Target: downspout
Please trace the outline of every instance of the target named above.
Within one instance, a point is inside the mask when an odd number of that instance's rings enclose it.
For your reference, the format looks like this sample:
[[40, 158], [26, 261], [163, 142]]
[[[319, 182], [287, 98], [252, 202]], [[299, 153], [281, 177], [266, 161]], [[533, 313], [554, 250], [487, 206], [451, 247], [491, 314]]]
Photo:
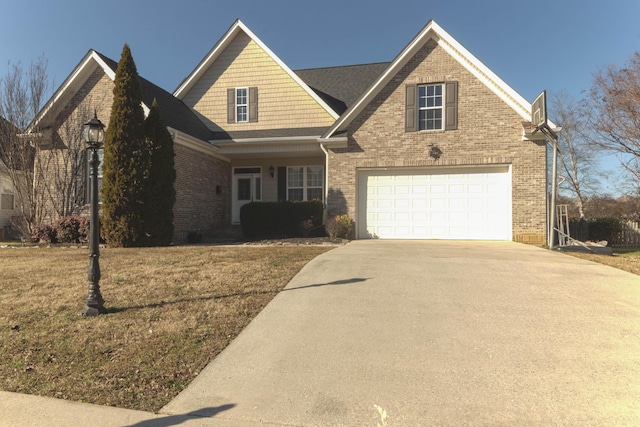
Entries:
[[320, 147], [325, 155], [325, 167], [324, 174], [325, 180], [324, 197], [323, 222], [323, 224], [327, 225], [328, 213], [328, 197], [329, 179], [328, 181], [329, 176], [328, 172], [329, 166], [329, 154], [326, 148], [322, 142], [320, 142]]

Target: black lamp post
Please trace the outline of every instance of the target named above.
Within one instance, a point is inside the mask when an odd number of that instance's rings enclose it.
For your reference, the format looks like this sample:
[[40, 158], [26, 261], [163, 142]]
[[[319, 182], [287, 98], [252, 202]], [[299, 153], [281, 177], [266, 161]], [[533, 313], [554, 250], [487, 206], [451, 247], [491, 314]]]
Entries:
[[100, 163], [97, 151], [101, 148], [105, 138], [104, 126], [97, 117], [97, 112], [94, 112], [94, 118], [84, 124], [83, 135], [87, 148], [91, 154], [89, 165], [91, 166], [90, 183], [90, 218], [89, 255], [88, 280], [89, 282], [88, 293], [82, 314], [86, 316], [96, 316], [100, 314], [104, 314], [108, 311], [104, 308], [104, 301], [100, 292], [99, 281], [101, 277], [99, 262], [99, 227], [98, 204], [98, 167]]

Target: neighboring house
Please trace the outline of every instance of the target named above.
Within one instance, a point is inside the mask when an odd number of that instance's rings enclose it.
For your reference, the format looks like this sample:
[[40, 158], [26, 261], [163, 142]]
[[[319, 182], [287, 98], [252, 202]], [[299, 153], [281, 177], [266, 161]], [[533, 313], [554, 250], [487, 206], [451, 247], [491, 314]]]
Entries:
[[[293, 71], [240, 21], [236, 21], [172, 95], [141, 78], [145, 108], [156, 96], [176, 147], [176, 241], [182, 241], [190, 230], [210, 234], [228, 225], [239, 223], [240, 207], [252, 201], [302, 200], [323, 199], [326, 203], [326, 215], [348, 214], [355, 222], [355, 238], [487, 239], [510, 240], [540, 244], [546, 242], [546, 145], [526, 133], [531, 105], [431, 20], [392, 62]], [[54, 135], [71, 111], [88, 105], [107, 126], [116, 63], [91, 50], [39, 115], [32, 129], [50, 128]]]
[[11, 225], [11, 220], [13, 216], [17, 215], [16, 208], [14, 187], [10, 176], [9, 171], [5, 163], [0, 158], [0, 238], [4, 237], [4, 230], [9, 228]]
[[12, 175], [17, 178], [21, 175], [15, 171], [11, 171], [7, 165], [7, 160], [4, 156], [8, 156], [11, 149], [9, 139], [11, 133], [17, 133], [17, 129], [0, 116], [0, 238], [7, 238], [11, 234], [12, 218], [18, 214], [16, 195]]

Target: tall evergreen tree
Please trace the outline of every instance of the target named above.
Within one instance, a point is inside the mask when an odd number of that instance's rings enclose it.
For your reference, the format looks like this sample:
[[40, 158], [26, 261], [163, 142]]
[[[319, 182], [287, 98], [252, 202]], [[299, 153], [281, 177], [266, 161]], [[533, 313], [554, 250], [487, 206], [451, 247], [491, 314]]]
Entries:
[[146, 183], [144, 207], [145, 244], [151, 246], [165, 246], [171, 244], [173, 232], [173, 208], [176, 197], [174, 185], [176, 174], [174, 166], [174, 159], [175, 155], [172, 137], [168, 131], [162, 118], [157, 100], [154, 99], [152, 106], [145, 122], [145, 131], [150, 152], [150, 161], [148, 177]]
[[114, 96], [109, 123], [105, 137], [102, 194], [103, 235], [110, 246], [119, 247], [138, 246], [144, 235], [143, 213], [144, 209], [144, 178], [148, 171], [149, 159], [144, 128], [144, 113], [141, 105], [142, 99], [140, 83], [137, 71], [129, 46], [125, 43], [115, 76]]

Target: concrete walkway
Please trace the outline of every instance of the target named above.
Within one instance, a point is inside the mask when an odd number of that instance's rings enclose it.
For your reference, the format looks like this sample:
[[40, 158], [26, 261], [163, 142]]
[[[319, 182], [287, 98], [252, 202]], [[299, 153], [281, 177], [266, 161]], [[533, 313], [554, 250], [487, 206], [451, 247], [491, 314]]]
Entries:
[[640, 425], [640, 277], [625, 272], [531, 246], [502, 242], [357, 241], [323, 254], [307, 265], [224, 352], [205, 368], [195, 381], [157, 415], [0, 392], [0, 426], [86, 425], [88, 420], [98, 426], [321, 426], [524, 425]]

